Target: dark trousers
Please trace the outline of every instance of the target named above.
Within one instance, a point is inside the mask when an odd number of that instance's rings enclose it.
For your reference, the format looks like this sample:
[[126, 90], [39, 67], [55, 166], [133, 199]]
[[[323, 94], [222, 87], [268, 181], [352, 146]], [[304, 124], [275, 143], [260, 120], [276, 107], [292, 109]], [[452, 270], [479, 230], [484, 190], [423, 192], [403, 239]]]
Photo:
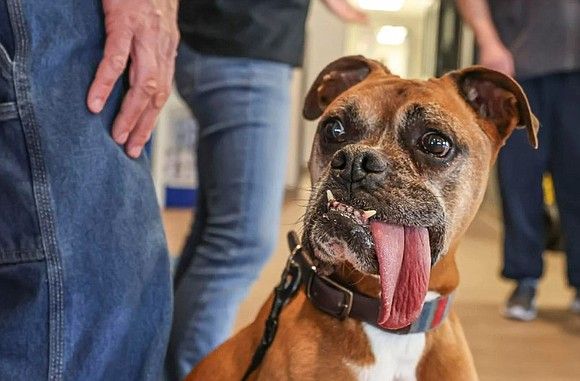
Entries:
[[504, 219], [504, 264], [502, 275], [507, 278], [517, 280], [525, 278], [540, 278], [543, 271], [543, 262], [542, 255], [545, 248], [542, 178], [543, 174], [548, 171], [552, 173], [561, 220], [567, 257], [567, 272], [569, 285], [580, 288], [580, 71], [571, 73], [561, 73], [520, 81], [530, 103], [531, 109], [540, 121], [539, 149], [535, 150], [528, 144], [525, 130], [516, 130], [500, 153], [498, 160], [498, 170]]

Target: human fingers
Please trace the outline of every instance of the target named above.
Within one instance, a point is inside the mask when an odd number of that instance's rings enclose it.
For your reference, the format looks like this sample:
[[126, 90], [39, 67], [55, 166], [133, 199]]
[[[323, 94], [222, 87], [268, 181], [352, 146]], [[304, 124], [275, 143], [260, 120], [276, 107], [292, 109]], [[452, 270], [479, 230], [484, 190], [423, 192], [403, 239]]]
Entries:
[[[153, 36], [142, 36], [136, 38], [131, 56], [132, 60], [131, 64], [129, 81], [130, 87], [122, 102], [120, 110], [113, 124], [112, 131], [113, 139], [119, 144], [125, 144], [128, 140], [130, 135], [139, 123], [143, 123], [143, 115], [146, 109], [157, 95], [159, 90], [160, 78], [164, 75], [159, 70], [155, 48], [151, 44]], [[136, 152], [135, 146], [131, 148]]]
[[479, 60], [482, 65], [501, 72], [507, 75], [513, 76], [515, 73], [515, 67], [513, 57], [511, 53], [507, 49], [502, 46], [489, 46], [481, 49], [480, 54], [480, 60]]
[[139, 157], [145, 144], [150, 138], [155, 125], [156, 119], [168, 98], [171, 91], [172, 80], [174, 71], [174, 60], [160, 61], [161, 70], [159, 71], [165, 75], [160, 76], [161, 82], [157, 93], [151, 98], [149, 103], [142, 113], [139, 120], [130, 134], [125, 145], [125, 149], [128, 155], [133, 158]]
[[99, 113], [103, 108], [115, 84], [126, 68], [131, 46], [133, 35], [132, 31], [126, 27], [112, 22], [107, 28], [107, 37], [105, 45], [103, 57], [98, 67], [93, 81], [89, 89], [87, 97], [87, 105], [90, 111], [94, 113]]
[[322, 0], [326, 7], [338, 17], [344, 21], [363, 24], [368, 22], [368, 15], [363, 11], [353, 6], [346, 0]]
[[125, 147], [127, 151], [131, 150], [131, 157], [139, 156], [143, 138], [148, 139], [159, 111], [167, 99], [171, 90], [171, 82], [179, 35], [177, 24], [177, 0], [103, 0], [107, 37], [103, 62], [99, 65], [95, 81], [91, 86], [87, 99], [91, 111], [97, 112], [101, 111], [116, 82], [126, 68], [129, 56], [131, 60], [129, 67], [129, 88], [122, 101], [120, 110], [113, 124], [111, 133], [115, 142], [126, 145], [134, 130], [137, 137], [131, 139], [131, 144]]
[[[152, 37], [146, 33], [142, 35], [143, 39], [142, 45], [153, 47], [157, 65], [156, 69], [157, 75], [156, 89], [151, 92], [147, 106], [144, 108], [138, 108], [142, 111], [132, 130], [123, 132], [128, 132], [128, 135], [122, 134], [123, 138], [127, 137], [125, 144], [125, 150], [130, 157], [136, 158], [141, 154], [143, 147], [150, 137], [158, 115], [170, 95], [174, 73], [176, 52], [179, 39], [179, 33], [175, 23], [158, 24], [157, 32]], [[131, 70], [132, 73], [138, 73], [140, 68], [140, 64], [143, 60], [147, 62], [152, 59], [146, 55], [142, 56], [137, 54], [135, 58], [136, 60], [135, 70]], [[141, 34], [136, 37], [136, 46], [141, 45]], [[134, 74], [135, 79], [134, 83], [138, 83], [138, 75]], [[156, 40], [151, 40], [154, 36]]]

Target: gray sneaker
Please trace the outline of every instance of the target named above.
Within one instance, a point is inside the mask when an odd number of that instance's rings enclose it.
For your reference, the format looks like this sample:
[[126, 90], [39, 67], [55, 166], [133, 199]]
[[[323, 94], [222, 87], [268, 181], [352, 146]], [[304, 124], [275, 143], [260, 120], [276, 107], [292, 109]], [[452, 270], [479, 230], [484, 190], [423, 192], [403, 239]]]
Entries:
[[573, 313], [578, 314], [580, 315], [580, 289], [579, 289], [576, 294], [576, 296], [573, 301], [570, 308]]
[[518, 284], [518, 285], [509, 298], [506, 304], [503, 314], [505, 318], [522, 321], [531, 321], [537, 317], [536, 296], [536, 288], [530, 285]]

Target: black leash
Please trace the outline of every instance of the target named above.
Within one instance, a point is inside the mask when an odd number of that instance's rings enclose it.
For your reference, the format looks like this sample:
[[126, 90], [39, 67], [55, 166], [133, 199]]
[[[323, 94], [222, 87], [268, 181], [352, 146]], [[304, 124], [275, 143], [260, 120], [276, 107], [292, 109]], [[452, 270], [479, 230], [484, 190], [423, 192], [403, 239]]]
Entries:
[[288, 259], [279, 284], [274, 290], [275, 294], [270, 313], [265, 325], [265, 330], [262, 339], [253, 356], [252, 361], [241, 381], [246, 381], [253, 372], [259, 367], [263, 360], [276, 335], [280, 313], [287, 304], [296, 294], [301, 283], [302, 275], [300, 266], [295, 259], [302, 249], [297, 235], [294, 231], [290, 231], [287, 237], [291, 253]]

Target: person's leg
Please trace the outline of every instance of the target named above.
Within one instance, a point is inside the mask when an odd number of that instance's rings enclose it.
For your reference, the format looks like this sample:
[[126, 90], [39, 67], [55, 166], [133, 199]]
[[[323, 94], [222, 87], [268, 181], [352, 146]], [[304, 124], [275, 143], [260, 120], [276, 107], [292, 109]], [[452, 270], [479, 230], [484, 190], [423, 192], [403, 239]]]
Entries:
[[0, 199], [0, 380], [46, 380], [49, 373], [49, 355], [50, 338], [48, 321], [49, 281], [46, 256], [42, 246], [42, 237], [34, 194], [30, 159], [27, 150], [23, 120], [19, 117], [17, 99], [14, 87], [14, 61], [15, 47], [8, 10], [8, 4], [4, 0], [0, 0]]
[[[521, 80], [521, 84], [528, 98], [532, 111], [540, 119], [541, 127], [539, 133], [539, 147], [536, 151], [528, 144], [526, 132], [522, 130], [516, 130], [508, 140], [506, 146], [501, 149], [498, 158], [498, 174], [502, 203], [504, 226], [504, 260], [502, 274], [505, 278], [514, 280], [521, 284], [511, 296], [505, 312], [508, 317], [518, 318], [520, 308], [516, 304], [521, 304], [529, 312], [521, 316], [522, 321], [535, 317], [535, 307], [533, 303], [535, 295], [535, 286], [543, 271], [544, 231], [544, 217], [542, 179], [547, 166], [547, 160], [550, 149], [550, 127], [546, 121], [544, 98], [541, 79]], [[516, 303], [515, 315], [511, 317], [511, 307]]]
[[195, 249], [201, 240], [201, 236], [205, 226], [207, 217], [206, 208], [206, 202], [202, 184], [198, 181], [198, 188], [195, 206], [195, 213], [189, 233], [184, 244], [175, 267], [173, 284], [175, 288], [179, 282], [187, 271], [193, 259], [195, 253]]
[[199, 124], [198, 161], [204, 223], [195, 225], [201, 232], [192, 232], [193, 239], [183, 254], [189, 263], [176, 282], [175, 315], [169, 350], [168, 367], [171, 380], [181, 380], [199, 360], [229, 336], [240, 304], [274, 248], [278, 236], [280, 212], [283, 190], [289, 122], [289, 88], [291, 68], [287, 65], [256, 60], [200, 55], [190, 51], [178, 58], [177, 80], [180, 91], [196, 116]]
[[61, 0], [39, 3], [33, 0], [8, 0], [16, 46], [13, 70], [14, 98], [19, 118], [10, 120], [15, 145], [7, 151], [1, 148], [2, 185], [14, 191], [9, 199], [1, 200], [5, 228], [0, 239], [3, 264], [0, 263], [0, 336], [0, 380], [159, 380], [171, 322], [171, 284], [165, 239], [147, 157], [131, 160], [110, 137], [110, 128], [124, 91], [118, 83], [102, 114], [92, 115], [85, 105], [88, 89], [103, 53], [104, 29], [101, 2], [97, 0], [80, 2]]
[[550, 98], [553, 103], [552, 107], [555, 115], [555, 125], [552, 150], [552, 170], [557, 203], [559, 208], [564, 240], [564, 246], [567, 256], [567, 274], [569, 284], [576, 289], [580, 289], [580, 175], [578, 168], [580, 160], [580, 72], [575, 72], [550, 76], [549, 89]]

